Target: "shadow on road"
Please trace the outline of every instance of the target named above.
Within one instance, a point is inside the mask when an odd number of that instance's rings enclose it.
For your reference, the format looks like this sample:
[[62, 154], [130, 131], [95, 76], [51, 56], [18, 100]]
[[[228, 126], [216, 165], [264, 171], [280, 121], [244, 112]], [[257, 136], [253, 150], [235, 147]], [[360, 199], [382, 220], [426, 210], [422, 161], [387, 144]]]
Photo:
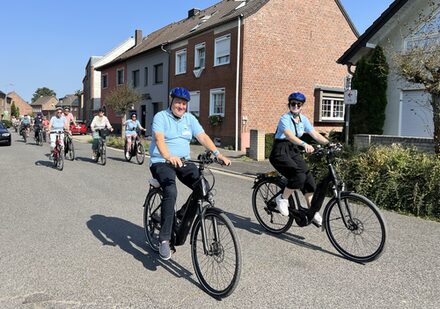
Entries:
[[192, 273], [182, 266], [172, 260], [164, 261], [160, 259], [158, 254], [151, 249], [146, 242], [143, 228], [126, 220], [115, 217], [109, 217], [97, 214], [92, 216], [86, 224], [95, 237], [104, 245], [113, 246], [118, 246], [124, 251], [129, 254], [142, 263], [144, 267], [152, 271], [156, 270], [158, 266], [161, 266], [175, 276], [179, 278], [184, 278], [195, 285], [200, 286], [198, 282], [194, 281], [191, 277]]
[[75, 157], [75, 160], [85, 162], [96, 164], [96, 161], [90, 158], [86, 157]]
[[316, 250], [325, 253], [338, 257], [343, 258], [342, 256], [326, 250], [319, 246], [314, 245], [305, 241], [305, 237], [286, 232], [281, 234], [274, 234], [267, 231], [263, 228], [260, 224], [252, 222], [250, 218], [248, 218], [235, 214], [231, 213], [227, 213], [228, 218], [231, 220], [235, 228], [239, 228], [258, 235], [265, 234], [275, 237], [279, 239], [287, 241], [295, 245], [307, 248], [312, 250]]
[[35, 162], [35, 165], [38, 166], [52, 167], [53, 168], [54, 166], [52, 161], [40, 160], [39, 160]]
[[127, 162], [125, 158], [113, 157], [106, 157], [110, 160], [111, 160], [123, 162]]

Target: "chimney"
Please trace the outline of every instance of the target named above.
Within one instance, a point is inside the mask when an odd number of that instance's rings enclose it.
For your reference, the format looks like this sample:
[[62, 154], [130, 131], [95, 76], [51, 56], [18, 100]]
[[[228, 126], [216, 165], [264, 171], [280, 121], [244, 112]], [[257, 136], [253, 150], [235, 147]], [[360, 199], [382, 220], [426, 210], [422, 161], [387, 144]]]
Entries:
[[142, 41], [142, 30], [137, 29], [136, 31], [135, 29], [135, 46], [139, 45]]
[[195, 16], [199, 14], [200, 13], [200, 9], [194, 8], [188, 11], [188, 18], [194, 17]]

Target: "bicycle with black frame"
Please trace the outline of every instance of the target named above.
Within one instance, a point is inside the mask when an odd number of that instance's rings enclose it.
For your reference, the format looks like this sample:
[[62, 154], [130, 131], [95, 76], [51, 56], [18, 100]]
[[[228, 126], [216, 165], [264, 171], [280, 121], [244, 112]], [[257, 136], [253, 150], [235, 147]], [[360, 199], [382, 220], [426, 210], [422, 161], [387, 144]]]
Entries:
[[94, 130], [99, 133], [98, 143], [98, 147], [97, 147], [94, 159], [95, 163], [96, 162], [100, 161], [101, 165], [105, 165], [106, 163], [106, 139], [110, 132], [108, 128], [106, 127], [104, 128]]
[[[188, 198], [182, 209], [177, 212], [175, 217], [172, 238], [170, 242], [171, 249], [175, 252], [175, 246], [179, 246], [184, 244], [189, 233], [190, 238], [192, 262], [196, 275], [204, 290], [211, 295], [218, 298], [227, 297], [233, 292], [237, 285], [240, 277], [242, 264], [241, 248], [239, 240], [232, 223], [222, 210], [215, 207], [214, 192], [215, 179], [213, 174], [212, 186], [204, 176], [207, 166], [215, 162], [222, 165], [222, 161], [212, 158], [212, 152], [208, 151], [198, 156], [198, 160], [183, 160], [183, 164], [190, 163], [197, 164], [200, 174], [199, 179], [194, 186], [193, 191]], [[150, 179], [150, 187], [144, 205], [144, 228], [147, 242], [156, 253], [159, 249], [159, 234], [161, 227], [161, 205], [163, 192], [157, 179]]]
[[64, 145], [65, 157], [71, 161], [73, 161], [75, 158], [75, 151], [73, 142], [71, 132], [66, 132], [65, 136], [64, 137]]
[[43, 133], [43, 129], [42, 125], [35, 125], [34, 128], [35, 135], [34, 136], [35, 141], [37, 145], [42, 146], [43, 146], [44, 140]]
[[[136, 137], [130, 136], [126, 137], [124, 147], [124, 155], [127, 162], [131, 161], [132, 157], [136, 157], [136, 160], [139, 165], [143, 165], [145, 158], [145, 149], [140, 138], [140, 132], [139, 130], [135, 131], [137, 132]], [[128, 137], [129, 139], [130, 137], [131, 141], [130, 149], [128, 149]]]
[[377, 206], [364, 196], [345, 190], [345, 184], [339, 177], [333, 164], [335, 156], [343, 147], [339, 144], [333, 144], [325, 147], [317, 147], [314, 154], [320, 156], [324, 156], [328, 169], [328, 174], [318, 185], [313, 197], [310, 209], [302, 207], [297, 189], [289, 198], [289, 216], [282, 216], [276, 208], [276, 197], [282, 193], [287, 183], [287, 179], [281, 176], [277, 171], [264, 174], [258, 174], [253, 186], [252, 205], [254, 213], [259, 223], [269, 232], [279, 234], [287, 231], [295, 221], [298, 226], [303, 227], [311, 224], [315, 213], [321, 209], [328, 189], [331, 188], [333, 195], [324, 208], [322, 229], [326, 231], [328, 238], [337, 251], [350, 260], [361, 263], [373, 261], [381, 255], [385, 247], [387, 232], [386, 223]]

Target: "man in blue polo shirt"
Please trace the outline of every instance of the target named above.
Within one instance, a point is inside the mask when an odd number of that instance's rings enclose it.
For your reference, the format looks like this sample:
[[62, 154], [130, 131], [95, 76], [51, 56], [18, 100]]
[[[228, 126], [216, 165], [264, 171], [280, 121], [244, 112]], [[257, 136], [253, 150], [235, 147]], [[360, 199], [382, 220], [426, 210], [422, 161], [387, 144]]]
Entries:
[[208, 135], [206, 134], [195, 116], [187, 112], [187, 107], [190, 97], [188, 90], [182, 87], [178, 87], [171, 90], [170, 95], [171, 104], [169, 108], [156, 114], [153, 119], [152, 132], [153, 139], [149, 150], [150, 156], [150, 169], [154, 178], [158, 180], [163, 190], [163, 197], [161, 209], [161, 230], [159, 236], [160, 243], [159, 252], [161, 258], [167, 260], [171, 258], [170, 243], [175, 211], [175, 205], [177, 197], [176, 176], [183, 183], [190, 188], [198, 180], [199, 174], [198, 167], [194, 164], [187, 164], [183, 165], [180, 158], [190, 158], [190, 141], [194, 137], [208, 150], [212, 151], [215, 156], [227, 165], [231, 164], [230, 160], [220, 153]]

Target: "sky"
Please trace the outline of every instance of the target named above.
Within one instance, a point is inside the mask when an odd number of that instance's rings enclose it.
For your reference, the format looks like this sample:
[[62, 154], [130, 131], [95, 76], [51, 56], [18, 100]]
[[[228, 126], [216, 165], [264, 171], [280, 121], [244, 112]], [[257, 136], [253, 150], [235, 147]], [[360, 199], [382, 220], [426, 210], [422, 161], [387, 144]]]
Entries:
[[[188, 9], [195, 8], [205, 9], [221, 0], [131, 0], [127, 1], [113, 0], [23, 0], [19, 1], [1, 0], [0, 29], [0, 90], [4, 92], [15, 91], [25, 100], [30, 103], [34, 92], [39, 88], [44, 87], [54, 90], [58, 99], [82, 89], [82, 80], [85, 74], [85, 66], [91, 56], [102, 56], [134, 34], [135, 29], [141, 29], [145, 35], [171, 23], [186, 18]], [[394, 0], [340, 0], [360, 35], [368, 28]]]

